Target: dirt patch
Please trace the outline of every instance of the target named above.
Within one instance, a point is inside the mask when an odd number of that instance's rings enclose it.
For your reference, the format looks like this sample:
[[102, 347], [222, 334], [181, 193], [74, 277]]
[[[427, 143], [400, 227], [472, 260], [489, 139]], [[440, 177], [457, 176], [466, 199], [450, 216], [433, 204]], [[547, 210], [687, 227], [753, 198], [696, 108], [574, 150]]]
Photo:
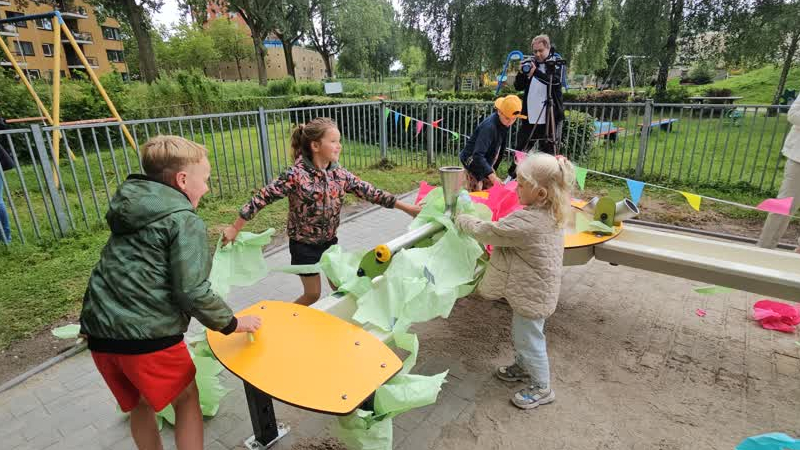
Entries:
[[49, 329], [41, 332], [29, 339], [17, 342], [0, 352], [0, 385], [33, 367], [71, 348], [75, 343], [75, 339], [59, 339], [52, 335], [50, 329], [77, 322], [77, 317], [66, 317], [55, 324]]
[[304, 439], [292, 445], [291, 450], [347, 450], [347, 448], [338, 440], [334, 438], [328, 438], [320, 439]]
[[[757, 239], [760, 235], [765, 219], [747, 218], [733, 218], [712, 209], [702, 209], [696, 212], [684, 204], [674, 204], [659, 198], [647, 197], [641, 199], [639, 207], [641, 212], [637, 219], [647, 221], [727, 234]], [[800, 237], [800, 227], [795, 223], [789, 226], [781, 241], [791, 245], [796, 245], [798, 237]], [[582, 197], [587, 199], [597, 195], [606, 195], [605, 191], [596, 191], [587, 188]]]
[[[0, 385], [49, 359], [71, 348], [74, 344], [75, 340], [62, 340], [53, 336], [50, 330], [59, 326], [77, 323], [79, 316], [67, 316], [60, 320], [49, 328], [40, 332], [27, 340], [19, 341], [0, 351]], [[344, 206], [342, 215], [343, 219], [373, 206], [367, 202], [359, 201]], [[269, 246], [265, 247], [265, 252], [287, 243], [289, 238], [283, 233], [275, 235]]]

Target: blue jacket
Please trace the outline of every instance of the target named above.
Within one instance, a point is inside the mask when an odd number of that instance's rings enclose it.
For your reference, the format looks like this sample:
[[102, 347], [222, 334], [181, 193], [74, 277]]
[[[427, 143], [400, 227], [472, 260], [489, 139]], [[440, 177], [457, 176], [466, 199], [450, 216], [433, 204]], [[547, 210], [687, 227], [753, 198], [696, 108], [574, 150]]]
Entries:
[[488, 177], [496, 168], [501, 160], [499, 154], [505, 147], [508, 137], [509, 128], [502, 124], [496, 111], [479, 124], [469, 138], [466, 145], [459, 155], [461, 161], [465, 168], [469, 172], [478, 180], [482, 180]]

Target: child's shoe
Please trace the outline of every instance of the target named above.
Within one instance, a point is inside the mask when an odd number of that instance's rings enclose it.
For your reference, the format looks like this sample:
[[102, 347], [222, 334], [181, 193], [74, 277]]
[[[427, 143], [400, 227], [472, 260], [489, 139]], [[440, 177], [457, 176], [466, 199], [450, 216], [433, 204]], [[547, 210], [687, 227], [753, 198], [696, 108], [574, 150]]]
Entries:
[[555, 400], [554, 390], [552, 388], [544, 389], [534, 385], [522, 389], [516, 393], [511, 399], [512, 403], [516, 406], [522, 409], [532, 409], [542, 405], [550, 403]]
[[515, 362], [511, 365], [507, 366], [501, 366], [497, 368], [495, 373], [498, 378], [504, 381], [512, 382], [517, 381], [524, 381], [529, 380], [530, 376], [525, 369]]

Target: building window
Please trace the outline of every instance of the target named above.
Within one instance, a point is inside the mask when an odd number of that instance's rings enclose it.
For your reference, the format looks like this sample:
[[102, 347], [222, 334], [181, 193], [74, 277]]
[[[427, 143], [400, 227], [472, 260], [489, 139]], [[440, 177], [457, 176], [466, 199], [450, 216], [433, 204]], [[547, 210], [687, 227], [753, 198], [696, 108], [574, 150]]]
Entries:
[[17, 54], [25, 56], [35, 56], [33, 44], [28, 41], [20, 41], [16, 40], [18, 41], [14, 41], [15, 51], [16, 49]]
[[[11, 18], [23, 16], [25, 14], [18, 12], [6, 11], [6, 18]], [[27, 28], [28, 26], [26, 21], [21, 21], [19, 22], [15, 22], [14, 25], [19, 28]]]
[[42, 44], [43, 55], [47, 57], [52, 57], [53, 55], [53, 44]]
[[33, 70], [27, 70], [27, 75], [30, 80], [36, 80], [40, 79], [40, 71], [35, 69], [31, 69]]
[[48, 30], [52, 30], [52, 23], [51, 19], [47, 18], [41, 18], [35, 20], [36, 26], [39, 29]]
[[109, 61], [112, 62], [124, 62], [124, 56], [123, 51], [115, 50], [107, 50], [107, 56]]
[[104, 39], [110, 40], [121, 41], [122, 39], [120, 33], [119, 28], [110, 27], [102, 26], [102, 31]]

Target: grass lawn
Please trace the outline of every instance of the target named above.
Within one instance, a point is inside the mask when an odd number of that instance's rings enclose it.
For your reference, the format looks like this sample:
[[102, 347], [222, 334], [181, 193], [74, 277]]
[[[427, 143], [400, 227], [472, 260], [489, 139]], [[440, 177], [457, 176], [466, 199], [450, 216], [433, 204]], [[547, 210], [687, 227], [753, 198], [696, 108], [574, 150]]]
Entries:
[[[744, 97], [736, 103], [745, 104], [771, 104], [780, 78], [781, 67], [770, 65], [706, 85], [698, 86], [687, 86], [693, 95], [703, 95], [704, 91], [710, 88], [719, 89], [730, 89], [733, 96], [739, 96]], [[786, 88], [800, 91], [800, 67], [796, 67], [790, 70], [786, 83]], [[674, 79], [669, 83], [677, 87], [679, 79]]]

